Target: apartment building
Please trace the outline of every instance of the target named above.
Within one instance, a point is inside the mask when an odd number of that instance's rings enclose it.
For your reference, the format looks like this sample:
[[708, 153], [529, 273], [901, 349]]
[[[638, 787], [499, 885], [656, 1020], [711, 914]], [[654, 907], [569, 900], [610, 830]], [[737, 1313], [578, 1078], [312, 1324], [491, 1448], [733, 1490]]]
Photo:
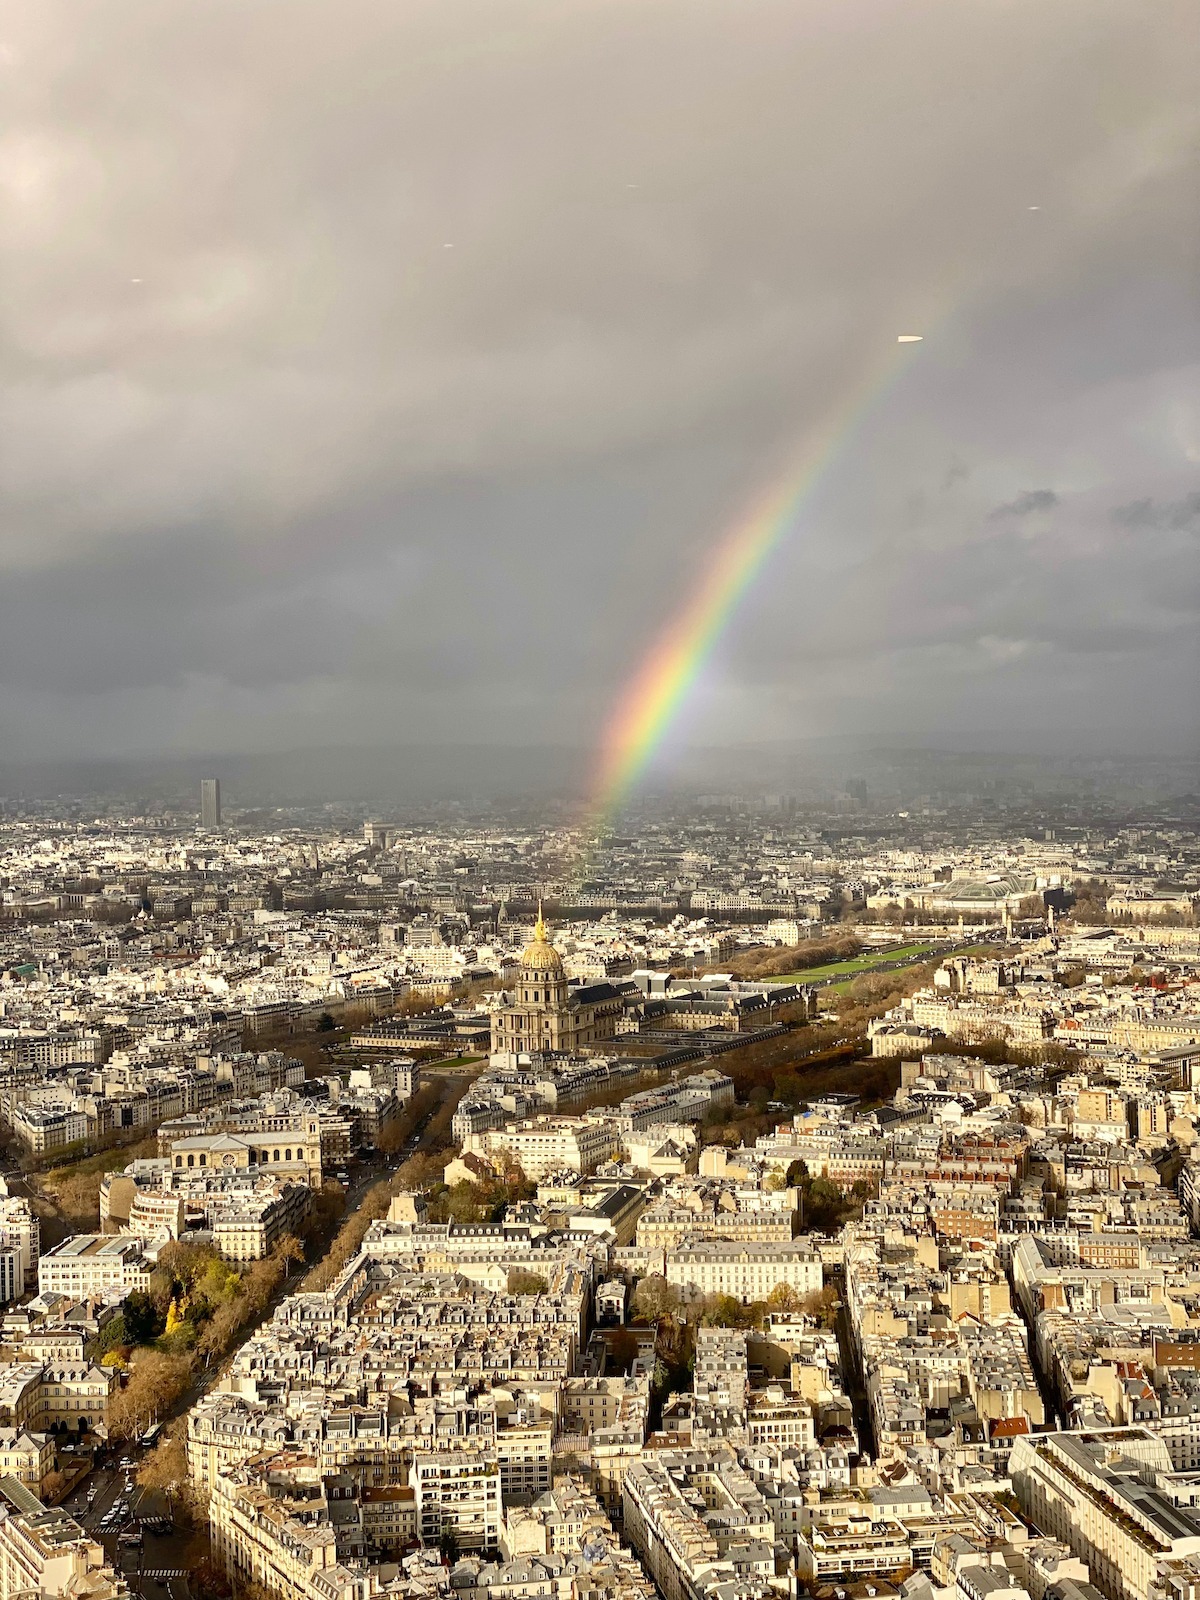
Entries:
[[0, 1426], [0, 1479], [13, 1477], [36, 1493], [40, 1491], [42, 1483], [54, 1467], [56, 1453], [54, 1441], [44, 1432], [35, 1433], [24, 1428]]
[[559, 1395], [561, 1432], [556, 1442], [556, 1450], [574, 1454], [586, 1465], [594, 1493], [612, 1511], [621, 1506], [624, 1476], [630, 1464], [641, 1456], [648, 1426], [650, 1391], [649, 1374], [638, 1377], [569, 1377], [561, 1386]]
[[[173, 1239], [182, 1237], [187, 1228], [188, 1206], [183, 1194], [161, 1189], [145, 1188], [119, 1176], [108, 1175], [101, 1187], [100, 1210], [102, 1227], [106, 1222], [117, 1223], [122, 1231], [144, 1238], [154, 1238], [164, 1234]], [[122, 1199], [127, 1207], [123, 1218], [119, 1214]], [[132, 1194], [126, 1193], [132, 1187]]]
[[416, 1520], [419, 1537], [426, 1546], [437, 1546], [444, 1529], [454, 1531], [460, 1549], [489, 1551], [499, 1547], [502, 1522], [501, 1474], [498, 1463], [481, 1452], [464, 1450], [424, 1454], [414, 1459], [410, 1479], [416, 1498]]
[[127, 1292], [146, 1288], [154, 1264], [144, 1254], [144, 1240], [138, 1236], [109, 1236], [98, 1234], [78, 1234], [68, 1238], [41, 1258], [38, 1264], [38, 1289], [40, 1294], [58, 1293], [79, 1300], [115, 1288]]
[[209, 1219], [214, 1248], [227, 1260], [239, 1265], [266, 1258], [283, 1237], [298, 1235], [311, 1204], [312, 1190], [303, 1183], [280, 1184], [274, 1193], [233, 1197], [225, 1205], [218, 1202], [210, 1206]]
[[630, 1465], [623, 1481], [624, 1532], [664, 1600], [698, 1600], [724, 1592], [724, 1585], [735, 1583], [742, 1600], [768, 1600], [774, 1576], [774, 1523], [765, 1500], [726, 1443], [703, 1450], [655, 1452]]
[[13, 1476], [0, 1477], [0, 1600], [15, 1600], [19, 1597], [87, 1595], [89, 1600], [119, 1600], [128, 1593], [125, 1583], [107, 1564], [103, 1544], [93, 1539], [62, 1509], [45, 1507], [28, 1486]]
[[498, 1429], [491, 1447], [500, 1473], [501, 1492], [506, 1503], [515, 1499], [523, 1502], [544, 1494], [551, 1488], [552, 1478], [551, 1465], [555, 1424], [553, 1414], [543, 1416], [514, 1418]]
[[809, 1450], [816, 1444], [815, 1424], [812, 1404], [796, 1393], [778, 1386], [769, 1386], [750, 1393], [747, 1398], [746, 1415], [747, 1440], [750, 1447], [767, 1446], [782, 1450]]
[[540, 1116], [515, 1124], [469, 1133], [464, 1142], [464, 1152], [481, 1156], [495, 1167], [507, 1156], [519, 1164], [528, 1179], [536, 1182], [549, 1174], [565, 1170], [586, 1173], [614, 1155], [620, 1146], [613, 1124], [606, 1121], [567, 1117]]
[[26, 1198], [11, 1195], [4, 1179], [0, 1177], [0, 1303], [7, 1303], [18, 1298], [35, 1283], [40, 1250], [40, 1225]]
[[1177, 1504], [1169, 1489], [1171, 1464], [1165, 1444], [1142, 1428], [1127, 1428], [1093, 1432], [1042, 1434], [1016, 1440], [1011, 1463], [1012, 1482], [1023, 1512], [1047, 1535], [1063, 1541], [1088, 1566], [1093, 1582], [1109, 1600], [1147, 1600], [1158, 1591], [1159, 1572], [1165, 1563], [1200, 1556], [1200, 1517], [1188, 1506]]
[[791, 1241], [798, 1223], [798, 1198], [795, 1189], [775, 1192], [713, 1186], [689, 1194], [673, 1192], [646, 1209], [637, 1220], [636, 1237], [638, 1246], [650, 1250], [671, 1250], [682, 1242], [719, 1239], [756, 1244]]
[[726, 1074], [710, 1069], [672, 1084], [652, 1088], [627, 1096], [612, 1112], [612, 1119], [624, 1136], [661, 1124], [698, 1122], [711, 1107], [732, 1104], [735, 1098], [733, 1081]]
[[[209, 1501], [209, 1526], [214, 1558], [238, 1588], [249, 1584], [289, 1600], [365, 1600], [386, 1590], [400, 1598], [410, 1591], [404, 1581], [388, 1586], [388, 1573], [368, 1560], [371, 1550], [398, 1554], [416, 1538], [415, 1502], [411, 1489], [397, 1486], [374, 1490], [362, 1486], [340, 1474], [320, 1474], [305, 1454], [286, 1450], [261, 1457], [218, 1478]], [[444, 1593], [444, 1580], [417, 1591], [426, 1595]]]
[[89, 1363], [85, 1360], [69, 1364], [49, 1364], [44, 1368], [30, 1417], [31, 1425], [40, 1430], [85, 1433], [108, 1421], [111, 1402], [119, 1387], [119, 1375], [112, 1369]]
[[746, 1304], [767, 1299], [772, 1289], [784, 1283], [803, 1296], [821, 1290], [824, 1274], [820, 1256], [811, 1238], [753, 1244], [716, 1239], [682, 1244], [666, 1253], [666, 1281], [691, 1294], [728, 1295]]
[[52, 1430], [76, 1435], [90, 1430], [107, 1421], [110, 1403], [119, 1383], [117, 1371], [80, 1360], [20, 1360], [0, 1367], [0, 1427], [26, 1429], [35, 1434]]
[[147, 1239], [167, 1235], [174, 1240], [205, 1229], [217, 1250], [233, 1262], [242, 1263], [263, 1258], [284, 1235], [298, 1233], [311, 1204], [313, 1191], [299, 1176], [276, 1175], [273, 1168], [253, 1166], [228, 1169], [207, 1167], [178, 1171], [167, 1157], [137, 1160], [122, 1172], [106, 1174], [100, 1185], [100, 1215], [102, 1226]]
[[[238, 1351], [230, 1374], [235, 1393], [209, 1393], [189, 1413], [188, 1470], [197, 1487], [209, 1488], [221, 1474], [265, 1450], [293, 1444], [312, 1453], [323, 1471], [349, 1471], [373, 1486], [408, 1482], [408, 1466], [417, 1455], [483, 1448], [514, 1493], [540, 1493], [550, 1455], [556, 1406], [550, 1398], [573, 1371], [589, 1293], [586, 1273], [560, 1266], [556, 1288], [547, 1293], [510, 1295], [472, 1282], [456, 1270], [439, 1276], [369, 1253], [375, 1248], [368, 1239], [362, 1256], [350, 1263], [339, 1281], [323, 1294], [296, 1294]], [[321, 1339], [323, 1371], [336, 1372], [336, 1404], [330, 1404], [325, 1383], [314, 1378], [311, 1357], [313, 1336]], [[409, 1392], [405, 1408], [389, 1410], [387, 1395]]]
[[501, 1550], [507, 1561], [552, 1555], [570, 1556], [588, 1552], [588, 1588], [599, 1595], [620, 1596], [622, 1600], [656, 1600], [655, 1591], [633, 1554], [622, 1546], [605, 1511], [578, 1476], [560, 1476], [553, 1489], [527, 1506], [507, 1507], [501, 1533]]
[[911, 1540], [904, 1524], [867, 1503], [858, 1503], [843, 1509], [824, 1510], [799, 1530], [796, 1541], [796, 1569], [803, 1578], [814, 1584], [883, 1575], [910, 1567], [914, 1564]]
[[88, 1121], [85, 1113], [73, 1103], [46, 1103], [25, 1103], [14, 1107], [10, 1113], [10, 1121], [14, 1134], [26, 1144], [32, 1154], [40, 1157], [86, 1141], [88, 1134]]

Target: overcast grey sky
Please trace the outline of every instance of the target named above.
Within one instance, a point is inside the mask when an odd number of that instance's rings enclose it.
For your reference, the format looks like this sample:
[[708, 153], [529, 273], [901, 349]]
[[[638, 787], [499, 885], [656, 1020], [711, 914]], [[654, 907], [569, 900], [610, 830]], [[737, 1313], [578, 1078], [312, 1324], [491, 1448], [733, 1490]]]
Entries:
[[1196, 741], [1200, 419], [1196, 146], [1200, 111], [1200, 12], [1175, 0], [541, 0], [106, 0], [102, 6], [19, 0], [0, 30], [0, 306], [4, 335], [0, 396], [0, 745], [7, 757], [278, 748], [373, 740], [593, 742], [623, 684], [722, 533], [856, 376], [890, 362], [898, 332], [924, 332], [899, 377], [849, 435], [712, 659], [677, 734], [715, 743], [837, 734], [1118, 747], [1136, 739], [1181, 751]]

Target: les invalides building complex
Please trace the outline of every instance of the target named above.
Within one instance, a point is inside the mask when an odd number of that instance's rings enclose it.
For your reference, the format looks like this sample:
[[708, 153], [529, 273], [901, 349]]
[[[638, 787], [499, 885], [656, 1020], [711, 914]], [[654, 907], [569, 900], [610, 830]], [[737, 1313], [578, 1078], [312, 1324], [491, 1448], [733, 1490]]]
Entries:
[[610, 983], [598, 983], [570, 989], [561, 956], [550, 941], [547, 927], [540, 911], [533, 938], [522, 955], [515, 1003], [498, 1011], [492, 1019], [491, 1046], [492, 1052], [579, 1054], [613, 1039], [625, 1006], [620, 992]]

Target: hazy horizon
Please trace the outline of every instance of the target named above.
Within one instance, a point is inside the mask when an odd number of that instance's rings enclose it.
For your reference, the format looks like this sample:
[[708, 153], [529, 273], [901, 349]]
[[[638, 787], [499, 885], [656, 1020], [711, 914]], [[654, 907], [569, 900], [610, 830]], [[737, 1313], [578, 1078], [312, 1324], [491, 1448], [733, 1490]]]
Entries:
[[[183, 756], [16, 763], [0, 758], [0, 801], [104, 797], [126, 805], [141, 797], [188, 812], [197, 805], [200, 778], [218, 777], [227, 814], [269, 806], [362, 805], [384, 816], [392, 809], [456, 800], [470, 808], [502, 801], [567, 805], [570, 820], [583, 825], [596, 820], [593, 752], [576, 747], [445, 744], [414, 747], [342, 746], [274, 752], [200, 753]], [[679, 752], [675, 763], [659, 766], [633, 798], [688, 803], [705, 793], [792, 794], [804, 804], [844, 792], [848, 781], [866, 781], [871, 802], [904, 800], [928, 789], [952, 795], [1013, 794], [1032, 788], [1062, 794], [1076, 792], [1081, 803], [1121, 796], [1160, 800], [1200, 796], [1200, 757], [1152, 753], [1124, 759], [1107, 752], [1046, 752], [973, 748], [922, 748], [911, 743], [871, 746], [830, 739], [812, 741], [806, 746], [764, 743], [735, 750], [710, 749]]]

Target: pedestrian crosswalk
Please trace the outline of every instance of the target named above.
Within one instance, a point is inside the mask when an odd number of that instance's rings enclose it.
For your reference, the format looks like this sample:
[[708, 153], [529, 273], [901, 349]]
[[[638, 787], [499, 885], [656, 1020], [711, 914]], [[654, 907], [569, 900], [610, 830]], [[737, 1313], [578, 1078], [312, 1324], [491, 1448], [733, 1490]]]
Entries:
[[186, 1569], [143, 1569], [139, 1576], [155, 1579], [169, 1579], [183, 1577], [187, 1575]]

